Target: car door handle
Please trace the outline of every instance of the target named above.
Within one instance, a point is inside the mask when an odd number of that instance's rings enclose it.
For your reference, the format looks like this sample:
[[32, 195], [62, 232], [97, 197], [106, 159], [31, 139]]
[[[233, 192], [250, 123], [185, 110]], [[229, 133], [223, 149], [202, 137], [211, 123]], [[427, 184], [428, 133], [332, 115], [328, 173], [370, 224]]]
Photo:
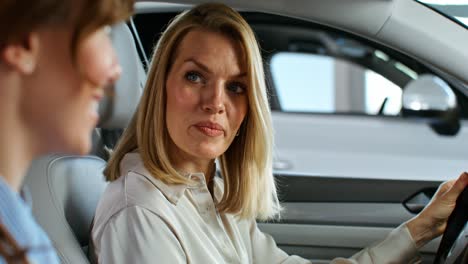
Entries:
[[410, 212], [416, 214], [422, 211], [429, 202], [431, 198], [437, 189], [438, 188], [427, 188], [416, 193], [411, 196], [403, 202], [404, 207]]

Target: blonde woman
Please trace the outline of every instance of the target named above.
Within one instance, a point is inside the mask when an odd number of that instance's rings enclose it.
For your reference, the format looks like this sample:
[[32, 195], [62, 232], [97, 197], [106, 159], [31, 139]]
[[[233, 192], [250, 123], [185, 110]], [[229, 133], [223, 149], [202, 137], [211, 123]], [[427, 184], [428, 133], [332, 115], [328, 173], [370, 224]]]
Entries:
[[40, 263], [53, 264], [59, 261], [51, 242], [45, 233], [36, 222], [22, 190], [22, 185], [25, 174], [33, 159], [41, 155], [60, 152], [80, 155], [89, 152], [91, 145], [90, 134], [98, 119], [97, 105], [104, 92], [104, 88], [114, 82], [119, 76], [121, 71], [108, 34], [108, 25], [124, 20], [130, 15], [133, 9], [133, 0], [0, 0], [0, 208], [0, 263]]
[[[255, 219], [269, 219], [277, 216], [280, 210], [272, 169], [272, 127], [259, 48], [251, 28], [237, 12], [221, 4], [203, 4], [177, 16], [168, 27], [156, 46], [145, 91], [138, 109], [111, 158], [104, 174], [110, 182], [97, 208], [92, 236], [96, 261], [101, 264], [108, 263], [310, 263], [297, 256], [289, 256], [277, 247], [272, 238], [258, 230]], [[420, 215], [396, 229], [380, 245], [365, 249], [350, 259], [336, 259], [333, 263], [407, 263], [417, 260], [417, 249], [442, 232], [443, 227], [435, 229], [436, 221], [445, 222], [452, 209], [442, 204], [451, 204], [467, 183], [464, 176], [446, 193], [447, 186], [440, 192], [440, 196]], [[215, 162], [218, 161], [221, 175], [217, 176]]]

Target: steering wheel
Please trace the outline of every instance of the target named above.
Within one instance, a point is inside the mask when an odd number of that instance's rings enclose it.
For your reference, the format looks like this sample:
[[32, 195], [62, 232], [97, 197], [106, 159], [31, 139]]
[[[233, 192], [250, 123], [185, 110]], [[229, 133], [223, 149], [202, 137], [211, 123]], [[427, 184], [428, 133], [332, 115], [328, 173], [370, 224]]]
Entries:
[[457, 199], [455, 208], [448, 220], [446, 229], [444, 233], [433, 264], [464, 264], [468, 263], [468, 223], [467, 225], [468, 217], [468, 188], [467, 186]]

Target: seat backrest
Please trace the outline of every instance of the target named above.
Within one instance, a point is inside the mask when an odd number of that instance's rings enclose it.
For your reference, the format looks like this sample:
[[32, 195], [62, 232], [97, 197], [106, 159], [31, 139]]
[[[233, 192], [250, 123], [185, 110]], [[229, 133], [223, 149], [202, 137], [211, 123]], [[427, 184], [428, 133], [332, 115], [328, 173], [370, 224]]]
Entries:
[[[81, 264], [88, 264], [87, 253], [90, 227], [98, 201], [106, 186], [102, 171], [107, 163], [97, 155], [82, 156], [60, 155], [49, 155], [35, 160], [30, 168], [25, 180], [25, 186], [30, 192], [33, 203], [33, 212], [38, 222], [49, 235], [57, 251], [62, 263]], [[122, 70], [122, 76], [114, 86], [115, 95], [102, 102], [99, 109], [101, 117], [100, 128], [109, 129], [125, 128], [131, 118], [139, 101], [146, 76], [141, 62], [138, 56], [134, 40], [130, 31], [125, 23], [114, 26], [111, 35]], [[93, 135], [94, 145], [99, 145], [100, 137], [97, 129]], [[92, 149], [99, 152], [99, 147]]]

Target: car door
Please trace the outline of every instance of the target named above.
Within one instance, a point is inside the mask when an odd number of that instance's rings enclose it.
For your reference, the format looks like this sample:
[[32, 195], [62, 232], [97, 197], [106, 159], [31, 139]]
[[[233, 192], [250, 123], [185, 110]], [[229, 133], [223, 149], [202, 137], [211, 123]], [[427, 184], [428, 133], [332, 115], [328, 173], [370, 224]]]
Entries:
[[[411, 218], [427, 203], [439, 184], [446, 179], [456, 177], [464, 168], [464, 159], [468, 153], [462, 143], [467, 138], [466, 121], [461, 119], [462, 127], [456, 136], [443, 136], [436, 133], [427, 123], [404, 118], [400, 114], [402, 88], [416, 76], [424, 73], [439, 74], [433, 69], [403, 54], [355, 35], [317, 24], [287, 17], [256, 12], [252, 11], [241, 12], [256, 32], [264, 56], [267, 82], [270, 88], [270, 97], [275, 133], [275, 155], [274, 168], [284, 209], [281, 220], [259, 223], [260, 229], [274, 237], [279, 247], [289, 253], [311, 259], [315, 263], [325, 263], [338, 256], [349, 257], [363, 248], [381, 240], [394, 228]], [[151, 54], [160, 32], [174, 15], [188, 7], [168, 4], [147, 3], [137, 6], [137, 14], [131, 22], [140, 41], [142, 55]], [[421, 249], [424, 263], [431, 263], [437, 249], [438, 239]], [[450, 84], [462, 107], [466, 106], [466, 95], [458, 89], [462, 86], [450, 78]], [[301, 90], [290, 84], [294, 81], [299, 84], [310, 84]], [[302, 73], [307, 78], [291, 77], [291, 73]], [[280, 76], [285, 68], [289, 70], [289, 77]], [[325, 70], [316, 75], [313, 69]], [[314, 93], [303, 91], [315, 87]], [[462, 108], [462, 116], [466, 118], [466, 110]]]
[[[280, 222], [259, 223], [260, 228], [274, 237], [279, 246], [287, 252], [309, 258], [315, 263], [327, 263], [336, 256], [351, 256], [363, 248], [381, 240], [394, 228], [413, 217], [427, 203], [439, 184], [443, 181], [456, 176], [466, 169], [468, 129], [464, 107], [459, 108], [462, 113], [461, 129], [454, 135], [445, 135], [437, 132], [427, 122], [401, 116], [402, 94], [407, 84], [424, 74], [441, 74], [432, 69], [398, 52], [347, 33], [301, 21], [290, 21], [286, 18], [274, 18], [269, 25], [265, 16], [257, 25], [257, 17], [251, 14], [250, 22], [262, 44], [270, 87], [272, 111], [275, 133], [275, 156], [274, 167], [285, 209]], [[440, 240], [434, 240], [420, 250], [424, 263], [432, 263]], [[450, 85], [455, 92], [460, 105], [464, 106], [467, 99], [462, 86], [455, 82]]]
[[[284, 209], [280, 222], [259, 223], [260, 229], [274, 237], [278, 246], [290, 254], [294, 254], [311, 259], [313, 263], [327, 263], [336, 256], [349, 257], [366, 247], [383, 240], [390, 231], [415, 215], [406, 209], [405, 205], [411, 208], [421, 208], [440, 182], [396, 180], [361, 179], [338, 177], [331, 175], [319, 175], [277, 174], [276, 178], [280, 187], [280, 194]], [[432, 263], [439, 241], [434, 240], [420, 250], [424, 263]], [[405, 203], [405, 199], [414, 195], [418, 194], [417, 198]]]

